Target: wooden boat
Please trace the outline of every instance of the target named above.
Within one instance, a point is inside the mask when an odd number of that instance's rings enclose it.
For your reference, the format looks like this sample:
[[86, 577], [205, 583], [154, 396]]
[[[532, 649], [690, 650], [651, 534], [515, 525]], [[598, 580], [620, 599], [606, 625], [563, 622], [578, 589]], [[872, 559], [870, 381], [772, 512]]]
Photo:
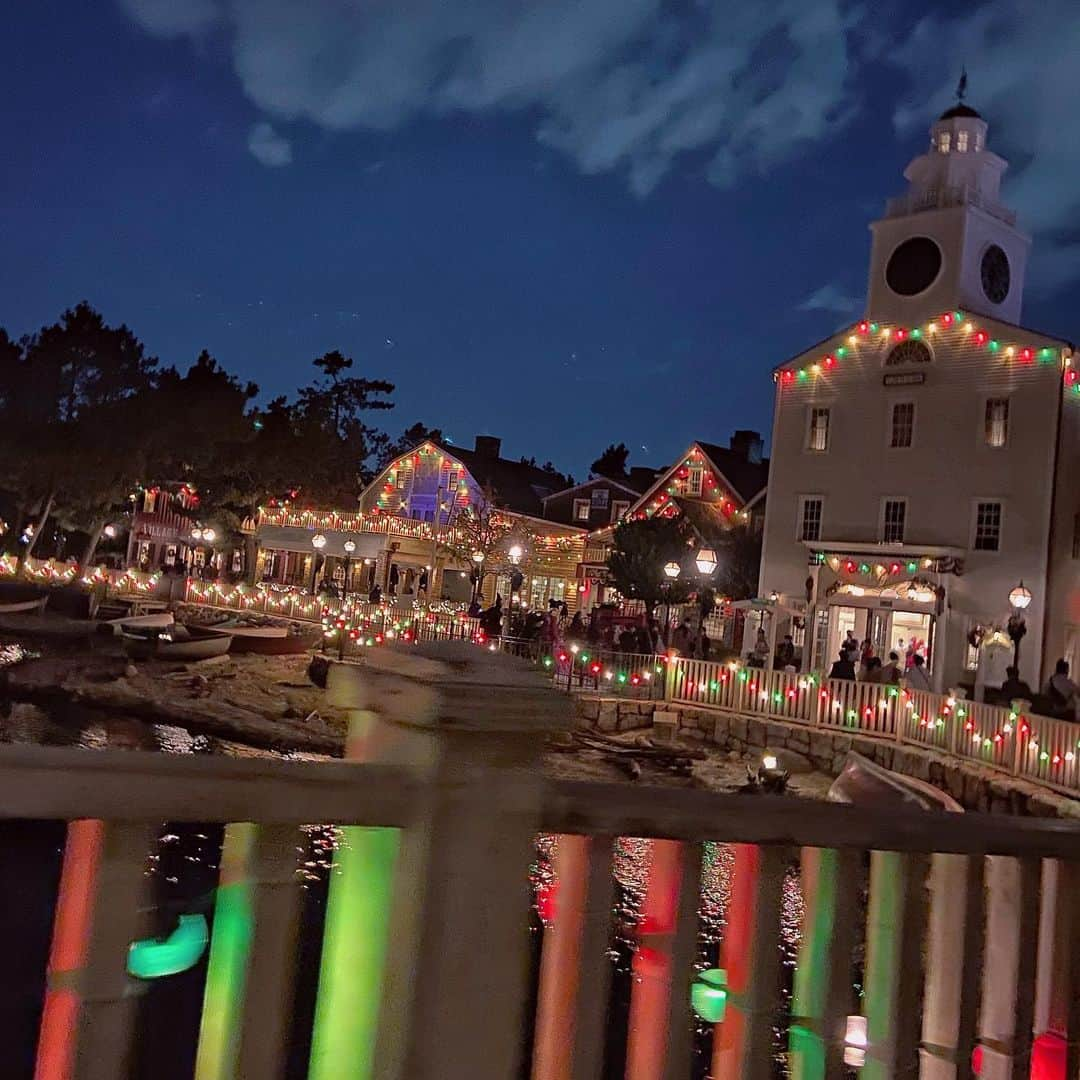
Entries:
[[288, 626], [268, 625], [251, 625], [230, 621], [202, 627], [212, 633], [233, 635], [232, 653], [249, 653], [265, 655], [287, 655], [303, 653], [313, 645], [318, 637], [314, 634], [308, 635], [293, 633]]
[[943, 791], [925, 781], [903, 775], [884, 768], [855, 752], [849, 752], [842, 771], [830, 787], [827, 797], [829, 801], [884, 808], [896, 807], [934, 811], [963, 812], [963, 807]]
[[28, 613], [41, 613], [44, 609], [48, 600], [47, 596], [42, 595], [40, 597], [22, 600], [6, 601], [0, 598], [0, 615]]
[[113, 634], [118, 636], [128, 629], [135, 634], [151, 628], [164, 629], [174, 624], [174, 615], [170, 612], [158, 612], [150, 614], [137, 616], [125, 616], [107, 620], [101, 624], [102, 628], [107, 628]]
[[126, 654], [137, 659], [150, 659], [166, 661], [197, 661], [223, 655], [228, 652], [232, 642], [231, 634], [211, 633], [200, 627], [175, 624], [167, 627], [150, 627], [122, 630], [123, 647]]

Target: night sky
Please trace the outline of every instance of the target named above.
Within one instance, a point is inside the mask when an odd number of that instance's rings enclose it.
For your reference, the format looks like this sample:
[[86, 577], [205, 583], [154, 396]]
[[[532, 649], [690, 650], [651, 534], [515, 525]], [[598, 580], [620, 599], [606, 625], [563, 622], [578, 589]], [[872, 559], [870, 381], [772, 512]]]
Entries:
[[949, 103], [962, 63], [969, 69], [969, 100], [990, 121], [989, 146], [1011, 160], [1003, 195], [1036, 237], [1023, 322], [1075, 340], [1080, 328], [1075, 300], [1080, 271], [1080, 127], [1074, 64], [1080, 52], [1080, 15], [1073, 0], [945, 5], [784, 0], [766, 5], [622, 0], [43, 0], [7, 6], [0, 83], [0, 324], [15, 336], [35, 329], [84, 297], [114, 322], [127, 322], [161, 360], [185, 368], [204, 347], [271, 397], [311, 379], [311, 358], [336, 347], [355, 358], [358, 373], [395, 381], [397, 409], [379, 416], [393, 436], [419, 419], [469, 446], [478, 430], [503, 436], [505, 453], [549, 459], [580, 477], [607, 442], [625, 440], [636, 464], [663, 464], [695, 438], [720, 442], [737, 426], [770, 430], [773, 367], [848, 321], [862, 308], [871, 220], [903, 185], [901, 168], [926, 146], [928, 124]]

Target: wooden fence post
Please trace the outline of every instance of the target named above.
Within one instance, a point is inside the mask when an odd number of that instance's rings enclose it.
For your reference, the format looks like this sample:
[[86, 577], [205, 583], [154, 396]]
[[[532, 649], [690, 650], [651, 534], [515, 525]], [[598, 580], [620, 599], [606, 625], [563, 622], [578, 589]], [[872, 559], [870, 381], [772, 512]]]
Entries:
[[346, 681], [353, 708], [382, 710], [370, 743], [372, 760], [411, 766], [422, 785], [412, 824], [400, 833], [387, 952], [382, 974], [381, 1007], [373, 1057], [373, 1074], [381, 1080], [506, 1080], [519, 1067], [522, 1049], [528, 946], [529, 870], [540, 820], [542, 781], [539, 759], [547, 733], [572, 726], [572, 705], [529, 663], [459, 642], [431, 642], [401, 650], [371, 650], [360, 665], [333, 668], [332, 678]]
[[850, 976], [856, 935], [861, 855], [853, 849], [803, 848], [801, 854], [802, 887], [804, 902], [802, 936], [795, 976], [789, 1037], [791, 1080], [818, 1080], [841, 1075], [846, 1016], [852, 1012], [853, 989]]
[[913, 1072], [917, 1065], [918, 1031], [918, 1001], [921, 965], [920, 960], [925, 915], [924, 888], [926, 861], [925, 856], [873, 850], [871, 858], [864, 1007], [867, 1024], [868, 1045], [862, 1080], [890, 1080]]
[[727, 970], [728, 994], [725, 1018], [714, 1034], [713, 1073], [719, 1077], [739, 1077], [743, 1080], [769, 1080], [773, 1074], [771, 1047], [773, 1015], [778, 993], [779, 956], [778, 941], [782, 883], [787, 852], [783, 848], [736, 844], [731, 895], [722, 953], [722, 967]]

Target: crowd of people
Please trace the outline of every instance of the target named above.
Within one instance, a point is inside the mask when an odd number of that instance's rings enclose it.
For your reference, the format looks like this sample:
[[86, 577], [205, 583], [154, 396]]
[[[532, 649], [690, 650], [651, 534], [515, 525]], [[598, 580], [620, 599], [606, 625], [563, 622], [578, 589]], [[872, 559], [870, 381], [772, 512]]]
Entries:
[[903, 678], [910, 689], [931, 691], [930, 678], [925, 659], [913, 642], [903, 651], [898, 648], [890, 651], [886, 660], [878, 656], [874, 642], [866, 637], [861, 643], [850, 628], [829, 673], [829, 679], [857, 680], [873, 684], [897, 685]]

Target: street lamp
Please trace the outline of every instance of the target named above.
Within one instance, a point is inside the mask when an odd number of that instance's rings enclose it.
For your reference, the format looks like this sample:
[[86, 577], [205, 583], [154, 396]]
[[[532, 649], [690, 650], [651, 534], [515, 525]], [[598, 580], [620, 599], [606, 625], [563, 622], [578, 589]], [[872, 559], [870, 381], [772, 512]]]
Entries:
[[209, 544], [212, 544], [216, 538], [216, 532], [210, 527], [202, 529], [202, 537], [205, 542]]
[[1013, 666], [1019, 669], [1019, 661], [1020, 643], [1026, 632], [1026, 624], [1023, 612], [1030, 604], [1033, 598], [1030, 590], [1026, 588], [1021, 580], [1010, 592], [1008, 598], [1013, 611], [1007, 623], [1007, 631], [1014, 644], [1014, 651]]
[[670, 629], [670, 593], [671, 585], [679, 576], [681, 572], [681, 567], [676, 561], [669, 561], [663, 568], [663, 572], [668, 580], [662, 587], [665, 597], [665, 614], [663, 630], [663, 636], [665, 647], [667, 646]]
[[1028, 607], [1032, 600], [1032, 594], [1030, 590], [1026, 588], [1021, 580], [1009, 593], [1009, 602], [1013, 609], [1018, 611], [1022, 611]]
[[312, 537], [311, 542], [314, 552], [312, 562], [312, 569], [311, 592], [313, 597], [316, 593], [316, 580], [318, 565], [318, 554], [326, 547], [327, 539], [322, 533], [317, 533]]
[[518, 565], [520, 563], [524, 553], [522, 548], [519, 544], [515, 544], [510, 547], [508, 554], [510, 560], [514, 565]]
[[716, 570], [718, 563], [715, 551], [707, 547], [703, 547], [698, 553], [695, 560], [698, 571], [703, 575], [710, 575]]
[[196, 540], [201, 540], [203, 536], [203, 532], [201, 528], [196, 527], [191, 530], [191, 537]]
[[482, 565], [485, 559], [485, 555], [482, 551], [476, 550], [472, 555], [472, 559], [475, 565], [475, 587], [473, 597], [474, 601], [479, 602], [482, 595], [483, 575]]
[[349, 584], [351, 558], [356, 549], [356, 543], [351, 539], [347, 539], [343, 544], [343, 548], [346, 554], [345, 564], [344, 571], [345, 569], [342, 591], [342, 602], [346, 600]]

